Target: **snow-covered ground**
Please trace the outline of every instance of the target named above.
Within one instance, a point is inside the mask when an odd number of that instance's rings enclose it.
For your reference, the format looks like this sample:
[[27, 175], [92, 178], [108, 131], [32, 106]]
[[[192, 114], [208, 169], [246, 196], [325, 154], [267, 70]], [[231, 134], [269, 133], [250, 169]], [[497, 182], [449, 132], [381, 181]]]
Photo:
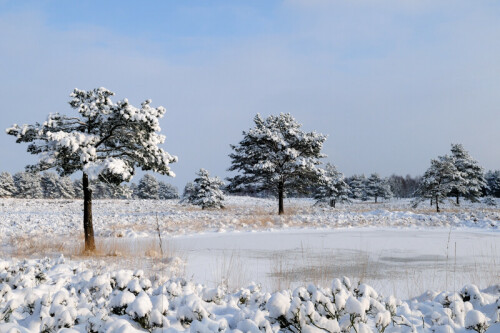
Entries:
[[[203, 210], [173, 201], [121, 200], [94, 200], [94, 225], [100, 250], [92, 257], [81, 256], [83, 202], [76, 200], [34, 200], [0, 199], [0, 226], [2, 262], [0, 266], [0, 321], [19, 324], [0, 324], [0, 333], [15, 327], [25, 332], [53, 331], [66, 326], [86, 333], [90, 328], [100, 332], [125, 331], [129, 328], [162, 323], [172, 329], [202, 332], [237, 328], [244, 332], [260, 328], [277, 329], [277, 323], [290, 326], [290, 331], [324, 329], [349, 331], [352, 323], [359, 332], [368, 327], [377, 332], [383, 323], [390, 323], [386, 331], [433, 331], [430, 327], [463, 331], [467, 324], [482, 322], [491, 325], [497, 322], [500, 292], [500, 209], [480, 204], [445, 205], [443, 213], [436, 214], [427, 204], [412, 210], [409, 201], [403, 200], [376, 204], [358, 202], [333, 209], [316, 207], [307, 199], [286, 199], [284, 216], [276, 216], [277, 204], [275, 200], [229, 196], [224, 210]], [[335, 279], [344, 276], [350, 277], [352, 286]], [[58, 258], [62, 252], [66, 259], [43, 259], [46, 256]], [[376, 293], [363, 282], [375, 288]]]
[[[94, 228], [97, 236], [106, 237], [137, 237], [154, 235], [157, 220], [164, 235], [174, 235], [210, 232], [270, 230], [293, 228], [309, 228], [386, 227], [445, 227], [496, 230], [500, 229], [500, 209], [480, 204], [471, 204], [465, 203], [460, 208], [453, 205], [444, 206], [442, 213], [436, 214], [433, 207], [423, 204], [412, 210], [410, 200], [401, 200], [378, 204], [358, 202], [347, 205], [339, 205], [337, 209], [314, 207], [311, 199], [285, 199], [285, 216], [277, 216], [277, 200], [242, 197], [228, 197], [225, 202], [226, 210], [202, 210], [197, 207], [180, 205], [177, 200], [94, 200], [93, 205]], [[40, 200], [0, 199], [0, 233], [3, 238], [21, 236], [46, 234], [67, 236], [82, 234], [82, 222], [83, 200]]]

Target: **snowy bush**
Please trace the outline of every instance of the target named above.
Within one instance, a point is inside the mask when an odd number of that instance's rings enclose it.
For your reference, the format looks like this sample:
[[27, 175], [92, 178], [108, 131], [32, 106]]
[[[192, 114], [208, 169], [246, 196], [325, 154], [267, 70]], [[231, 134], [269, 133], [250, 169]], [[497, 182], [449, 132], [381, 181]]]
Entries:
[[[211, 288], [178, 278], [162, 282], [148, 279], [141, 270], [134, 272], [126, 270], [96, 273], [79, 264], [67, 263], [61, 258], [57, 260], [35, 260], [14, 262], [0, 261], [0, 332], [65, 332], [136, 332], [168, 329], [173, 331], [214, 332], [230, 331], [237, 332], [385, 332], [449, 332], [469, 330], [483, 333], [498, 320], [498, 309], [500, 305], [500, 289], [492, 287], [482, 291], [473, 285], [467, 285], [458, 293], [429, 293], [409, 301], [398, 300], [391, 296], [385, 298], [367, 284], [353, 284], [346, 278], [333, 280], [330, 288], [323, 288], [313, 285], [280, 291], [270, 294], [262, 291], [258, 285], [252, 284], [233, 293], [221, 288]], [[136, 296], [130, 290], [140, 291]], [[41, 274], [45, 278], [36, 280]]]

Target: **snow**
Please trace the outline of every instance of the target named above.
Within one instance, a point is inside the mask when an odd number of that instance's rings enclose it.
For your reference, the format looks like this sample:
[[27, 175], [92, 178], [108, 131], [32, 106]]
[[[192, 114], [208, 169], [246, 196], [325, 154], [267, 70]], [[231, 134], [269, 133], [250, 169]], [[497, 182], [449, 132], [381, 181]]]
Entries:
[[[94, 200], [94, 221], [98, 241], [128, 246], [130, 254], [113, 257], [60, 257], [57, 249], [29, 253], [30, 248], [52, 235], [51, 242], [70, 249], [81, 236], [82, 202], [78, 200], [40, 200], [0, 199], [0, 226], [2, 258], [0, 264], [0, 332], [38, 332], [44, 329], [65, 332], [96, 332], [195, 331], [276, 332], [281, 325], [299, 325], [304, 332], [317, 330], [321, 327], [333, 332], [355, 330], [376, 332], [387, 326], [386, 332], [416, 331], [421, 332], [465, 332], [467, 327], [495, 329], [499, 317], [500, 295], [497, 269], [500, 210], [477, 204], [465, 204], [461, 207], [443, 206], [445, 212], [437, 214], [430, 209], [411, 209], [408, 200], [393, 201], [376, 204], [356, 202], [348, 205], [341, 204], [335, 209], [313, 207], [314, 201], [307, 199], [287, 199], [284, 207], [294, 213], [276, 217], [276, 200], [228, 196], [225, 210], [205, 210], [184, 206], [173, 200]], [[159, 240], [155, 230], [157, 213], [164, 244], [165, 257], [149, 257], [144, 254]], [[179, 272], [173, 273], [172, 267], [180, 268]]]

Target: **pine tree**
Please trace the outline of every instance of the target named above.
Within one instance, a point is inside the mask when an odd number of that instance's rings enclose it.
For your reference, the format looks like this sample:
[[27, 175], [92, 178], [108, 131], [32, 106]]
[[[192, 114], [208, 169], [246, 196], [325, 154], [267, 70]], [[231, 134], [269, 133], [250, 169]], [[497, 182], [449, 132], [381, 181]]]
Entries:
[[13, 197], [16, 193], [16, 187], [14, 181], [14, 180], [11, 174], [7, 172], [4, 172], [0, 173], [0, 197], [4, 198], [7, 197]]
[[75, 193], [72, 180], [67, 176], [62, 176], [64, 177], [59, 177], [58, 187], [59, 195], [60, 193], [60, 198], [68, 199], [73, 198], [75, 197]]
[[366, 188], [366, 178], [364, 174], [360, 174], [362, 175], [354, 175], [350, 177], [347, 179], [347, 183], [349, 186], [351, 194], [350, 195], [351, 198], [356, 199], [366, 200], [367, 199]]
[[108, 187], [108, 197], [112, 199], [131, 199], [133, 195], [133, 191], [130, 187], [125, 184], [109, 184]]
[[486, 190], [487, 195], [495, 197], [500, 197], [500, 170], [491, 171], [491, 170], [486, 173], [485, 178], [487, 183]]
[[388, 199], [392, 197], [392, 193], [388, 184], [387, 180], [381, 178], [377, 173], [373, 173], [366, 181], [366, 193], [368, 197], [373, 197], [376, 204], [378, 198]]
[[43, 192], [41, 184], [41, 178], [38, 173], [28, 172], [19, 172], [14, 175], [13, 179], [16, 186], [16, 197], [20, 198], [33, 199], [38, 199], [43, 198]]
[[181, 202], [183, 202], [189, 199], [189, 197], [193, 194], [195, 190], [195, 186], [193, 182], [188, 182], [185, 186], [184, 188]]
[[160, 181], [159, 184], [159, 190], [158, 195], [159, 193], [159, 199], [165, 200], [172, 199], [178, 199], [179, 195], [178, 191], [176, 187], [170, 184]]
[[241, 174], [228, 179], [230, 183], [228, 187], [230, 191], [244, 190], [248, 187], [256, 188], [260, 191], [271, 190], [278, 196], [279, 214], [284, 214], [283, 200], [287, 191], [294, 191], [299, 192], [305, 190], [312, 184], [316, 183], [320, 175], [319, 167], [321, 157], [326, 157], [321, 152], [326, 136], [313, 132], [306, 133], [301, 130], [301, 125], [289, 114], [282, 114], [262, 119], [258, 113], [254, 119], [255, 127], [243, 133], [244, 138], [236, 145], [230, 145], [234, 152], [229, 155], [233, 164], [228, 171], [241, 171]]
[[90, 187], [92, 191], [93, 197], [95, 199], [108, 199], [112, 197], [112, 190], [111, 188], [112, 184], [107, 182], [108, 181], [101, 181], [91, 180], [90, 183]]
[[318, 184], [314, 198], [317, 200], [317, 204], [328, 202], [331, 207], [335, 208], [337, 202], [344, 202], [349, 201], [348, 195], [350, 194], [349, 185], [345, 182], [343, 174], [337, 170], [335, 166], [329, 163], [327, 163], [322, 173], [322, 175]]
[[85, 250], [90, 251], [95, 250], [95, 245], [92, 218], [92, 193], [89, 182], [89, 177], [112, 183], [119, 184], [130, 180], [135, 172], [136, 167], [161, 173], [166, 175], [175, 176], [168, 166], [178, 159], [157, 146], [164, 142], [164, 137], [156, 132], [160, 131], [159, 120], [165, 113], [164, 107], [152, 108], [148, 99], [138, 108], [130, 105], [127, 99], [114, 103], [110, 97], [115, 94], [103, 87], [88, 91], [75, 89], [71, 95], [70, 106], [77, 112], [77, 116], [67, 116], [56, 113], [49, 115], [47, 121], [33, 125], [14, 126], [7, 129], [7, 133], [16, 137], [16, 143], [29, 142], [28, 152], [41, 155], [38, 163], [26, 168], [32, 171], [42, 171], [54, 169], [63, 177], [82, 170], [82, 185], [84, 201], [84, 215], [83, 219], [85, 242]]
[[197, 174], [198, 177], [194, 180], [194, 186], [193, 191], [188, 198], [188, 202], [194, 205], [202, 206], [202, 209], [211, 208], [223, 208], [222, 202], [224, 199], [224, 195], [221, 188], [224, 184], [222, 180], [217, 177], [210, 177], [209, 173], [206, 169], [201, 169]]
[[60, 198], [59, 187], [58, 185], [59, 179], [58, 175], [52, 172], [44, 172], [41, 177], [41, 184], [43, 193], [43, 197], [51, 199]]
[[437, 212], [440, 212], [439, 203], [442, 203], [448, 196], [453, 189], [458, 187], [463, 181], [461, 174], [457, 169], [454, 163], [454, 159], [446, 154], [445, 156], [441, 156], [436, 159], [431, 160], [431, 165], [427, 171], [423, 175], [421, 184], [417, 192], [418, 197], [414, 202], [414, 207], [415, 207], [426, 198], [431, 200], [435, 203]]
[[486, 186], [486, 182], [484, 178], [484, 171], [477, 161], [473, 159], [461, 144], [452, 144], [451, 147], [452, 156], [454, 160], [454, 163], [457, 169], [461, 174], [462, 181], [452, 189], [452, 193], [456, 198], [457, 206], [459, 203], [459, 198], [462, 196], [472, 202], [477, 202], [482, 193], [482, 189]]
[[137, 190], [138, 190], [138, 197], [142, 199], [159, 199], [159, 184], [157, 180], [153, 175], [147, 174], [143, 176], [139, 182]]

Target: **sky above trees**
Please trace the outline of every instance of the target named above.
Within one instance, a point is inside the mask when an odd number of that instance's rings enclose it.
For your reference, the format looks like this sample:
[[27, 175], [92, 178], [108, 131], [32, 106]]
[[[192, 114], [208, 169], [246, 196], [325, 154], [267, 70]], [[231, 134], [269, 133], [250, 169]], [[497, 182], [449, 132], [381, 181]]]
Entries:
[[[500, 168], [500, 156], [493, 148], [500, 139], [500, 41], [500, 3], [493, 1], [365, 1], [361, 2], [314, 0], [262, 1], [152, 1], [141, 3], [134, 1], [0, 1], [0, 126], [3, 130], [13, 124], [43, 122], [49, 112], [72, 113], [67, 101], [73, 88], [88, 89], [103, 86], [117, 93], [116, 100], [127, 97], [136, 106], [146, 98], [152, 98], [152, 106], [164, 106], [168, 111], [160, 123], [166, 137], [165, 150], [179, 157], [179, 162], [171, 166], [178, 179], [158, 178], [182, 187], [202, 167], [221, 177], [228, 176], [230, 145], [241, 141], [243, 130], [249, 130], [256, 112], [265, 116], [289, 111], [305, 129], [329, 135], [322, 152], [346, 175], [377, 172], [384, 176], [394, 173], [424, 174], [431, 158], [448, 152], [451, 143], [461, 143], [486, 170]], [[0, 134], [0, 171], [18, 172], [35, 160], [11, 136]]]

